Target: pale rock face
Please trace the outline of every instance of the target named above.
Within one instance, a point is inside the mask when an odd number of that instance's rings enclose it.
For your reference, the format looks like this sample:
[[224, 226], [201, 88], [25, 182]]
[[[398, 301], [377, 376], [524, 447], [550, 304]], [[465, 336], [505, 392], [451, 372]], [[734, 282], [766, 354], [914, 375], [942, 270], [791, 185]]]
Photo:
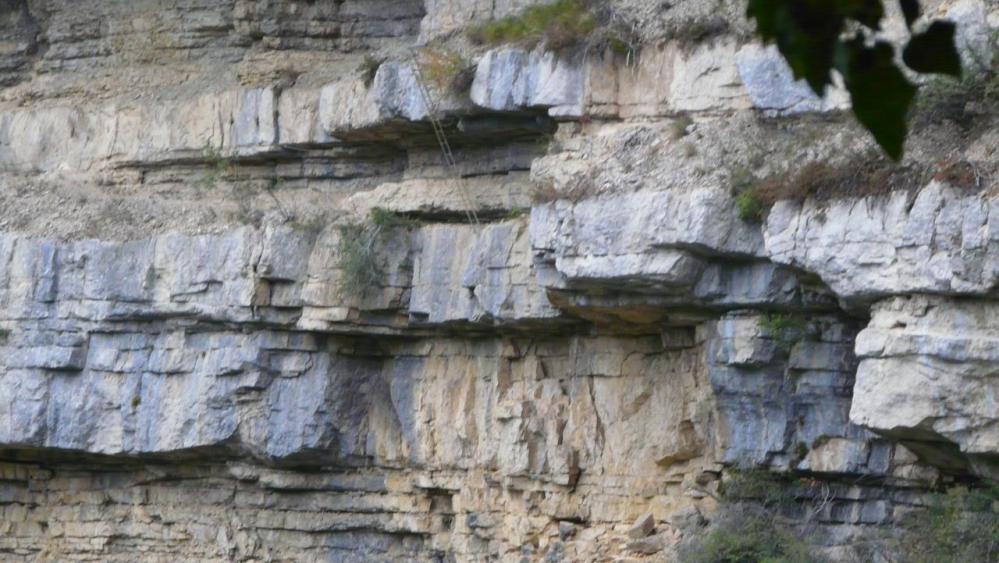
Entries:
[[88, 110], [58, 107], [35, 111], [14, 111], [0, 115], [0, 142], [11, 147], [0, 158], [6, 168], [42, 171], [90, 171], [111, 159], [127, 163], [139, 161], [154, 162], [175, 157], [177, 153], [200, 154], [207, 149], [233, 155], [254, 154], [271, 147], [277, 140], [277, 125], [275, 121], [275, 92], [269, 88], [233, 90], [203, 95], [195, 99], [175, 101], [156, 108], [110, 105]]
[[702, 338], [710, 337], [708, 352], [709, 376], [716, 398], [724, 456], [730, 462], [749, 459], [772, 466], [791, 467], [818, 472], [883, 475], [890, 468], [892, 445], [872, 433], [849, 423], [848, 416], [851, 403], [850, 381], [857, 364], [850, 349], [853, 326], [835, 319], [812, 316], [814, 322], [806, 326], [776, 329], [761, 315], [746, 310], [727, 314], [715, 324], [704, 326]]
[[333, 141], [326, 128], [320, 126], [321, 121], [319, 116], [321, 96], [321, 89], [315, 88], [289, 88], [282, 91], [278, 99], [278, 139], [281, 143], [294, 144], [305, 144], [318, 143], [327, 144]]
[[999, 263], [996, 258], [997, 232], [995, 224], [999, 201], [976, 194], [967, 195], [940, 183], [933, 182], [913, 196], [899, 192], [881, 198], [869, 197], [858, 200], [842, 200], [825, 203], [810, 200], [804, 203], [778, 202], [768, 217], [765, 233], [767, 252], [774, 261], [814, 272], [839, 296], [847, 301], [868, 300], [887, 295], [922, 292], [985, 295], [999, 282]]
[[991, 64], [994, 53], [994, 24], [990, 28], [989, 17], [994, 17], [997, 12], [994, 5], [990, 7], [982, 0], [958, 0], [946, 12], [944, 17], [956, 23], [957, 29], [955, 36], [957, 45], [961, 55], [964, 67], [969, 69], [986, 68]]
[[[937, 179], [910, 192], [777, 202], [763, 223], [741, 219], [733, 195], [755, 180], [814, 161], [849, 166], [871, 143], [838, 109], [848, 107], [840, 90], [819, 101], [793, 78], [772, 49], [746, 43], [743, 8], [732, 3], [613, 0], [645, 44], [636, 54], [469, 46], [462, 28], [515, 13], [535, 1], [394, 0], [193, 2], [174, 8], [142, 2], [8, 0], [14, 32], [0, 28], [0, 554], [11, 561], [558, 561], [675, 560], [678, 542], [704, 537], [718, 517], [720, 487], [738, 466], [806, 476], [830, 501], [814, 518], [826, 555], [863, 560], [861, 549], [893, 532], [901, 515], [926, 505], [931, 487], [958, 479], [998, 478], [995, 381], [999, 350], [994, 118], [978, 113], [967, 132], [936, 123], [910, 138], [910, 162]], [[427, 46], [454, 49], [478, 64], [470, 92], [423, 97], [412, 55]], [[978, 0], [935, 3], [959, 23], [961, 47], [971, 53], [997, 25], [995, 10]], [[378, 274], [355, 288], [350, 236], [370, 245], [362, 261]], [[944, 168], [949, 161], [969, 167], [974, 186]], [[367, 84], [365, 55], [384, 61]]]
[[724, 39], [705, 47], [700, 46], [689, 55], [681, 49], [676, 50], [673, 66], [669, 103], [671, 109], [678, 111], [710, 111], [734, 108], [744, 108], [748, 106], [746, 91], [741, 83], [737, 67], [734, 63], [737, 44], [734, 40]]
[[[691, 193], [682, 193], [678, 190], [637, 193], [582, 201], [576, 204], [561, 201], [534, 208], [532, 218], [532, 243], [536, 249], [550, 249], [556, 257], [557, 268], [571, 278], [577, 268], [589, 270], [589, 277], [612, 277], [641, 274], [641, 255], [661, 253], [683, 256], [687, 249], [695, 253], [741, 255], [747, 258], [762, 254], [762, 241], [758, 230], [736, 218], [729, 194], [720, 189], [703, 188]], [[677, 260], [671, 257], [665, 262], [650, 257], [648, 273], [659, 273], [659, 265], [669, 262], [677, 265]], [[622, 266], [628, 259], [636, 262], [631, 268]], [[602, 271], [597, 264], [600, 259], [607, 262]]]
[[579, 116], [582, 111], [585, 69], [578, 57], [565, 57], [549, 52], [533, 51], [529, 53], [516, 48], [503, 48], [487, 52], [479, 61], [471, 91], [471, 100], [482, 108], [498, 111], [512, 111], [535, 107], [550, 108], [553, 115], [562, 117]]
[[425, 83], [427, 94], [433, 99], [427, 100], [418, 81], [416, 65], [411, 58], [401, 61], [388, 61], [380, 65], [370, 85], [366, 85], [362, 79], [356, 77], [346, 78], [326, 85], [320, 93], [318, 118], [324, 130], [333, 137], [349, 137], [352, 133], [385, 125], [394, 121], [425, 121], [429, 119], [429, 104], [436, 104], [438, 111], [447, 112], [462, 107], [462, 101], [447, 93], [438, 92], [432, 83]]
[[[987, 475], [996, 476], [996, 470], [978, 456], [987, 455], [999, 446], [999, 429], [995, 420], [996, 386], [993, 380], [999, 347], [999, 330], [994, 303], [929, 297], [891, 298], [874, 305], [871, 324], [857, 337], [857, 354], [861, 359], [850, 418], [853, 422], [890, 436], [926, 441], [922, 447], [932, 450], [939, 441], [940, 456], [954, 458], [946, 461], [952, 464], [970, 464]], [[961, 453], [948, 451], [946, 444], [956, 445]]]
[[361, 215], [368, 215], [374, 209], [389, 210], [393, 212], [431, 217], [461, 217], [467, 220], [471, 212], [488, 217], [492, 214], [509, 214], [509, 209], [523, 209], [531, 207], [531, 194], [533, 187], [525, 172], [511, 172], [500, 178], [481, 175], [444, 182], [424, 179], [416, 179], [393, 183], [386, 182], [373, 190], [359, 193], [351, 197], [347, 204], [350, 208], [356, 208]]
[[409, 313], [422, 321], [433, 323], [461, 321], [478, 322], [556, 318], [559, 314], [550, 304], [536, 281], [536, 276], [530, 264], [530, 249], [527, 227], [523, 222], [515, 221], [488, 226], [483, 229], [443, 226], [421, 231], [420, 251], [415, 260], [412, 302]]
[[754, 106], [759, 109], [780, 114], [788, 114], [837, 110], [849, 107], [848, 94], [840, 88], [832, 89], [823, 97], [816, 96], [804, 80], [795, 80], [791, 70], [775, 46], [762, 46], [755, 44], [747, 44], [739, 49], [735, 56], [740, 78], [745, 87]]

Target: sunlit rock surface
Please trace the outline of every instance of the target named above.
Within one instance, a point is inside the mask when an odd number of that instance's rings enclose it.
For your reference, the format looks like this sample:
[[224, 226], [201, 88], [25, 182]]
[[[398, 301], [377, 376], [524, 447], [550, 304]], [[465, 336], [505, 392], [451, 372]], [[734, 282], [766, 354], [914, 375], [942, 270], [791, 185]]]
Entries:
[[[875, 146], [847, 112], [848, 98], [836, 88], [820, 99], [794, 78], [774, 49], [753, 42], [741, 7], [699, 0], [671, 3], [613, 0], [640, 48], [626, 52], [595, 42], [555, 52], [533, 44], [472, 45], [463, 30], [538, 3], [440, 0], [119, 2], [7, 0], [0, 7], [0, 555], [3, 561], [676, 561], [679, 546], [716, 520], [721, 483], [747, 468], [803, 478], [826, 493], [812, 523], [824, 554], [837, 561], [861, 560], [937, 487], [998, 479], [999, 239], [997, 191], [999, 136], [995, 105], [981, 99], [915, 116], [904, 162], [889, 172], [870, 164]], [[999, 11], [982, 0], [937, 1], [928, 10], [958, 22], [958, 44], [968, 61], [992, 57]], [[459, 89], [418, 64], [424, 49], [435, 49], [466, 75]], [[849, 177], [835, 189], [806, 190], [797, 174], [816, 162]], [[754, 214], [738, 196], [766, 185], [782, 188]]]

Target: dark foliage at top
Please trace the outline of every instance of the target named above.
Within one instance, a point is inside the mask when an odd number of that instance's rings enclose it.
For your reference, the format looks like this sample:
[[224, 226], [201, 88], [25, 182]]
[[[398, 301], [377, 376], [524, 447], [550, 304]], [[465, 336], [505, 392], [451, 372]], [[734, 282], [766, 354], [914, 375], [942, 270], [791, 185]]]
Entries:
[[[764, 40], [775, 43], [797, 78], [802, 79], [820, 96], [832, 82], [832, 70], [841, 73], [851, 97], [854, 114], [891, 158], [901, 159], [907, 128], [906, 117], [917, 90], [895, 62], [895, 47], [886, 41], [871, 42], [872, 35], [880, 29], [885, 13], [882, 0], [749, 0], [747, 16], [756, 20], [758, 33]], [[913, 71], [925, 74], [933, 73], [961, 77], [961, 62], [954, 43], [955, 26], [952, 22], [935, 21], [916, 33], [913, 27], [921, 12], [919, 0], [898, 0], [912, 35], [902, 53], [902, 61]]]

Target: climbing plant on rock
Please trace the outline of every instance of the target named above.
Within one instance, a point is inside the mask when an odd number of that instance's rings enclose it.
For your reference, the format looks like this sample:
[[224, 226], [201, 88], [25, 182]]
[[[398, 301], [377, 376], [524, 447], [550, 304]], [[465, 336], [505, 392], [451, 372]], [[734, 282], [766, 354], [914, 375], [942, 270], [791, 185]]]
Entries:
[[[907, 129], [906, 116], [918, 90], [896, 62], [896, 49], [890, 42], [874, 38], [885, 15], [883, 0], [749, 0], [747, 16], [756, 21], [758, 34], [766, 41], [775, 43], [797, 78], [805, 80], [820, 97], [831, 83], [833, 69], [839, 72], [850, 95], [854, 114], [888, 155], [897, 161], [902, 158]], [[948, 21], [934, 21], [925, 26], [915, 27], [922, 11], [918, 0], [898, 0], [910, 35], [902, 53], [902, 60], [909, 69], [921, 74], [935, 73], [961, 77], [961, 62], [954, 42], [955, 24]]]

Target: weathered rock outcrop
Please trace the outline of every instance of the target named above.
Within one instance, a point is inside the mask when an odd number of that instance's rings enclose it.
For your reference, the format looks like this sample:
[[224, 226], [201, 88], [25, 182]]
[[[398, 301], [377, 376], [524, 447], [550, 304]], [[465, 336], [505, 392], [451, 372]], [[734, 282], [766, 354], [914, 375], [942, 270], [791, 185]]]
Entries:
[[[901, 166], [872, 161], [872, 144], [844, 111], [850, 101], [837, 89], [821, 100], [794, 79], [775, 51], [750, 41], [741, 4], [704, 0], [670, 3], [616, 0], [608, 4], [629, 22], [638, 50], [627, 55], [586, 45], [554, 52], [528, 45], [470, 46], [461, 30], [537, 2], [219, 0], [182, 3], [0, 0], [0, 559], [15, 561], [541, 561], [676, 560], [679, 545], [703, 534], [719, 507], [719, 492], [740, 467], [807, 477], [824, 495], [809, 521], [822, 552], [836, 560], [862, 559], [941, 485], [998, 479], [999, 287], [999, 123], [994, 100], [969, 97], [961, 108], [921, 109]], [[966, 59], [991, 61], [999, 12], [993, 2], [926, 2], [928, 10], [956, 20]], [[470, 75], [466, 92], [443, 87], [420, 66], [420, 49], [434, 49]], [[762, 217], [740, 211], [735, 196], [758, 184], [778, 194]], [[817, 167], [841, 189], [812, 189], [800, 171]]]

